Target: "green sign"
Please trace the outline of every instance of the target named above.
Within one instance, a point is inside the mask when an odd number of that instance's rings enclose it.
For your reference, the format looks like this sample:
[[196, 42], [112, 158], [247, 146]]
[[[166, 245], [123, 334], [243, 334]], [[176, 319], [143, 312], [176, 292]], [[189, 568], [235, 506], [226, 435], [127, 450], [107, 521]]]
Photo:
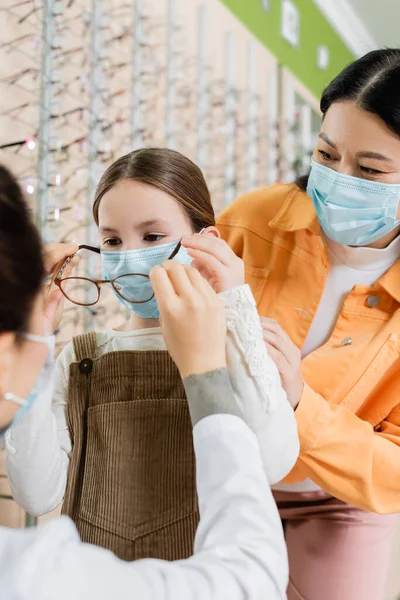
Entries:
[[340, 71], [344, 66], [352, 61], [355, 57], [319, 10], [312, 0], [220, 0], [276, 57], [280, 63], [287, 67], [318, 99], [323, 89]]

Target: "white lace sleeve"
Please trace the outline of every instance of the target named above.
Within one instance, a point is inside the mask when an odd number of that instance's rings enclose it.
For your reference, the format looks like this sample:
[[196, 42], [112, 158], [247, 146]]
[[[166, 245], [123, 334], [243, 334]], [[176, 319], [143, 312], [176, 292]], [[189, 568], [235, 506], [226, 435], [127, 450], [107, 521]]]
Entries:
[[265, 473], [271, 485], [281, 481], [291, 470], [296, 462], [299, 451], [299, 444], [296, 421], [293, 410], [287, 400], [276, 365], [267, 352], [263, 339], [261, 326], [254, 298], [248, 286], [244, 285], [220, 294], [225, 306], [227, 326], [227, 342], [226, 346], [228, 371], [236, 400], [245, 420], [257, 437], [260, 447]]
[[230, 347], [233, 342], [237, 350], [242, 356], [249, 377], [253, 378], [258, 385], [264, 410], [272, 411], [276, 405], [278, 390], [281, 386], [279, 374], [275, 364], [267, 352], [264, 344], [261, 325], [254, 297], [248, 285], [244, 285], [224, 292], [220, 294], [225, 307], [228, 336], [228, 367], [232, 352]]

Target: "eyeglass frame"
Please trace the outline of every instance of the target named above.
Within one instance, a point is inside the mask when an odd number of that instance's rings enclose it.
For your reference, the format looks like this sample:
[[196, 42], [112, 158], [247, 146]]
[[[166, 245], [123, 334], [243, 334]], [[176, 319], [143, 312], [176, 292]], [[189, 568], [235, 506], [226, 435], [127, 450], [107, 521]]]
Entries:
[[[100, 248], [82, 244], [84, 245], [79, 245], [78, 250], [75, 254], [71, 255], [59, 263], [60, 267], [57, 266], [55, 270], [57, 273], [52, 282], [58, 287], [65, 298], [74, 304], [80, 306], [88, 307], [96, 305], [99, 302], [101, 294], [101, 286], [104, 284], [111, 284], [113, 289], [119, 297], [121, 297], [123, 300], [132, 304], [143, 304], [151, 301], [154, 297], [154, 292], [149, 299], [138, 301], [127, 300], [117, 289], [114, 284], [115, 281], [123, 277], [134, 276], [140, 276], [150, 280], [149, 275], [141, 273], [128, 273], [117, 277], [112, 280], [95, 280], [85, 277], [70, 277], [62, 278], [63, 272], [67, 266], [78, 252], [83, 249], [88, 250], [97, 254], [101, 254], [101, 250]], [[98, 297], [96, 301], [92, 303], [81, 303], [71, 300], [62, 288], [62, 282], [70, 279], [74, 279], [84, 281], [88, 281], [96, 285], [98, 292]], [[177, 245], [167, 260], [172, 260], [178, 253], [181, 247], [181, 240], [177, 244]]]

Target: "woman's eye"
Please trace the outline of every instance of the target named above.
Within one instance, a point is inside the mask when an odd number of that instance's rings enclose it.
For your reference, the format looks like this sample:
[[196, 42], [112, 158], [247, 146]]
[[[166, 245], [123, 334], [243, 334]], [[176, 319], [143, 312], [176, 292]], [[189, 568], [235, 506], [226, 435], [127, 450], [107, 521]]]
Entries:
[[117, 238], [111, 238], [103, 241], [103, 245], [106, 246], [116, 246], [120, 244], [121, 242], [121, 240]]
[[382, 171], [366, 167], [360, 165], [360, 169], [363, 173], [371, 175], [377, 175], [382, 174]]
[[143, 240], [150, 243], [154, 243], [159, 241], [163, 239], [165, 236], [162, 234], [146, 234], [143, 238]]
[[328, 153], [322, 150], [318, 150], [319, 153], [323, 159], [323, 160], [328, 161], [334, 160], [334, 157]]

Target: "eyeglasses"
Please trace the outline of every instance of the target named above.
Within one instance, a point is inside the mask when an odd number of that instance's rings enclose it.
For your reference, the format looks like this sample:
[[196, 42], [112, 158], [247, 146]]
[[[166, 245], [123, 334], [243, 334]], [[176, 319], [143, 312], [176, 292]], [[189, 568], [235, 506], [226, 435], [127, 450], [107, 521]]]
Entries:
[[[110, 284], [116, 294], [126, 301], [133, 304], [142, 304], [148, 302], [153, 299], [154, 293], [150, 286], [142, 286], [145, 281], [149, 282], [150, 278], [147, 274], [137, 273], [132, 273], [119, 276], [112, 280], [96, 280], [86, 277], [75, 276], [73, 277], [63, 277], [63, 274], [69, 265], [81, 250], [87, 250], [97, 255], [102, 254], [100, 248], [84, 245], [80, 245], [76, 254], [70, 256], [56, 267], [57, 274], [53, 281], [67, 299], [76, 305], [89, 307], [97, 304], [100, 299], [101, 291], [101, 286], [105, 284]], [[181, 247], [181, 242], [179, 242], [167, 260], [173, 259], [179, 251]], [[138, 295], [144, 296], [139, 299]]]

